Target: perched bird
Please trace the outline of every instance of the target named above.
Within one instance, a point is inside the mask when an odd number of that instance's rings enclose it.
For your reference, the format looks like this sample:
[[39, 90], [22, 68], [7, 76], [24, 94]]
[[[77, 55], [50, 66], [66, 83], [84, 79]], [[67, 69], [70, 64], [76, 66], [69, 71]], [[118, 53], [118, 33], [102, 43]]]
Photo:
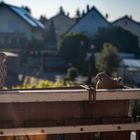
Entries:
[[0, 89], [2, 89], [4, 85], [7, 74], [7, 72], [5, 62], [7, 57], [4, 53], [0, 53]]
[[122, 88], [126, 88], [124, 86], [120, 84], [118, 80], [115, 80], [110, 77], [104, 72], [101, 72], [97, 74], [96, 77], [97, 82], [96, 85], [96, 89], [113, 89]]

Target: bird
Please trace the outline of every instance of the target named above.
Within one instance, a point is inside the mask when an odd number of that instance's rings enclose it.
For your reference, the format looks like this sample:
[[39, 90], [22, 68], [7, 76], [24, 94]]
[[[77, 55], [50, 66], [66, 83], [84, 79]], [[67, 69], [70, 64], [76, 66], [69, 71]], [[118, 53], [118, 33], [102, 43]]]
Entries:
[[5, 81], [7, 74], [6, 65], [5, 64], [7, 57], [5, 53], [0, 52], [0, 89], [2, 89], [5, 83]]
[[97, 74], [96, 77], [97, 82], [96, 85], [96, 89], [117, 89], [128, 88], [126, 87], [121, 84], [120, 85], [120, 80], [114, 80], [113, 78], [109, 77], [110, 76], [105, 73], [105, 72], [101, 72]]

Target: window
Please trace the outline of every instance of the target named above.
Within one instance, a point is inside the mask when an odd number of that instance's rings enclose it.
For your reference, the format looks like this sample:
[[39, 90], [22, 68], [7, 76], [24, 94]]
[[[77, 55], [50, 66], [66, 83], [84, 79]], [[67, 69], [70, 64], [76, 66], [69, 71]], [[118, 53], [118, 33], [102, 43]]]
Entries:
[[16, 38], [16, 44], [20, 44], [20, 39], [18, 38]]
[[10, 38], [11, 37], [7, 38], [7, 43], [10, 44], [12, 43], [12, 39]]
[[128, 24], [128, 23], [125, 19], [124, 24], [126, 27]]
[[5, 42], [5, 38], [1, 37], [0, 40], [0, 44], [4, 44]]

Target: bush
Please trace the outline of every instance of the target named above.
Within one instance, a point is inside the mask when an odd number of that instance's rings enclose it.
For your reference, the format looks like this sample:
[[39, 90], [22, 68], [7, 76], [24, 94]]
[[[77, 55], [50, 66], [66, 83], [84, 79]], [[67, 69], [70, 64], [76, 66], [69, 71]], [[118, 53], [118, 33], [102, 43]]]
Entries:
[[139, 51], [138, 41], [138, 37], [133, 34], [130, 32], [120, 27], [110, 27], [108, 28], [100, 28], [96, 33], [93, 38], [93, 41], [95, 46], [95, 50], [97, 51], [101, 51], [102, 48], [104, 43], [106, 42], [110, 42], [112, 45], [117, 47], [118, 51], [122, 52], [137, 53], [135, 52]]
[[117, 48], [112, 46], [113, 45], [109, 43], [106, 43], [103, 45], [103, 49], [102, 49], [100, 54], [97, 58], [96, 63], [96, 67], [100, 73], [100, 71], [103, 71], [110, 75], [114, 72], [115, 72], [118, 67], [118, 65], [120, 61], [120, 60], [117, 53], [118, 53]]
[[74, 67], [70, 67], [69, 69], [68, 67], [67, 74], [68, 79], [74, 81], [75, 79], [78, 75], [78, 69]]
[[30, 80], [28, 76], [26, 79], [25, 77], [23, 84], [16, 86], [18, 87], [13, 87], [13, 89], [30, 89], [41, 88], [39, 89], [44, 88], [48, 88], [63, 87], [70, 87], [74, 86], [73, 82], [69, 81], [66, 81], [66, 83], [63, 79], [59, 79], [54, 82], [47, 80], [39, 80], [33, 77], [30, 78]]
[[59, 40], [59, 43], [60, 53], [63, 58], [64, 59], [69, 63], [71, 63], [75, 65], [76, 67], [80, 67], [83, 63], [85, 60], [86, 54], [88, 50], [89, 42], [89, 41], [88, 37], [82, 34], [78, 33], [69, 33]]

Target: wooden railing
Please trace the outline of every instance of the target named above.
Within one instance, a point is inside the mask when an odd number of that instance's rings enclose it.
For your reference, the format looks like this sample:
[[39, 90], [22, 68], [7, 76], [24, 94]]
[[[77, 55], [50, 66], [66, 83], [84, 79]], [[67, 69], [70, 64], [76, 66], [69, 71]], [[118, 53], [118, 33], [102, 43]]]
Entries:
[[[130, 139], [130, 132], [135, 131], [137, 135], [137, 140], [140, 140], [140, 122], [135, 122], [130, 110], [131, 105], [129, 101], [133, 101], [140, 100], [140, 89], [126, 89], [104, 90], [98, 90], [94, 93], [96, 98], [95, 102], [89, 102], [89, 91], [85, 89], [45, 89], [43, 90], [20, 90], [0, 91], [0, 137], [13, 136], [19, 136], [26, 135], [24, 136], [39, 135], [51, 135], [55, 134], [55, 136], [61, 134], [66, 135], [62, 138], [66, 140], [68, 139], [75, 140], [79, 139], [84, 140], [84, 138], [82, 135], [86, 134], [87, 138], [88, 140], [93, 139], [94, 135], [91, 139], [91, 134], [100, 133], [100, 139], [105, 140], [111, 138], [115, 140], [121, 139], [125, 140]], [[52, 140], [48, 137], [41, 140]], [[137, 118], [139, 118], [139, 114], [135, 114]], [[77, 138], [77, 134], [81, 136]], [[113, 136], [116, 135], [116, 138]], [[88, 137], [89, 133], [89, 139]]]

